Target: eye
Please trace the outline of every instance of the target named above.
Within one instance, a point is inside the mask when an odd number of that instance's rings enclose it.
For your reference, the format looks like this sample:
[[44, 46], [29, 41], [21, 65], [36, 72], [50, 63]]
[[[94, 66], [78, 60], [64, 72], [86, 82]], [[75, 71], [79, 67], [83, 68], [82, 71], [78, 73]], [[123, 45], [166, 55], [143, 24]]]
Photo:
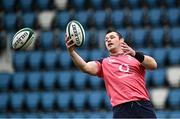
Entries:
[[111, 39], [115, 38], [115, 36], [110, 36]]

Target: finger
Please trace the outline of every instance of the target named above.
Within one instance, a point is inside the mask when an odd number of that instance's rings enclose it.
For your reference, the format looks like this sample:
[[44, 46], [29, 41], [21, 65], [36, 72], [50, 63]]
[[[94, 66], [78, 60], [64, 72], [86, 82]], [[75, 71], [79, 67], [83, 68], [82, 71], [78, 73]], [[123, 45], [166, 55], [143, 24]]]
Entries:
[[74, 41], [72, 44], [68, 45], [68, 49], [69, 48], [75, 45]]
[[125, 50], [128, 50], [129, 52], [130, 49], [126, 47], [120, 48], [124, 51]]
[[130, 53], [130, 51], [128, 51], [123, 54], [125, 55], [129, 55]]
[[71, 39], [68, 39], [67, 44], [70, 45], [75, 42]]

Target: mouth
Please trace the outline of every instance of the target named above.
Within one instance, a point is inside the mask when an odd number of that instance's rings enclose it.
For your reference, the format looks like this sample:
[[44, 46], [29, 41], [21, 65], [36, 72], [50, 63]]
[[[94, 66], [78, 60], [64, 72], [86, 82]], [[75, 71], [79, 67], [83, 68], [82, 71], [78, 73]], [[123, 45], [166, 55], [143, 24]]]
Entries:
[[112, 46], [114, 44], [112, 43], [108, 43], [108, 47]]

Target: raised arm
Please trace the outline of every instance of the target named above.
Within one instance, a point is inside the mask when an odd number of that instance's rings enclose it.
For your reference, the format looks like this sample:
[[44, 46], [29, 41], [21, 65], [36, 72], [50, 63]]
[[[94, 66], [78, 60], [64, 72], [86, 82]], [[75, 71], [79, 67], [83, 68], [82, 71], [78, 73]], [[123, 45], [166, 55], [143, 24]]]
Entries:
[[98, 71], [98, 68], [96, 63], [94, 62], [96, 61], [92, 61], [88, 62], [84, 61], [84, 58], [83, 60], [75, 50], [75, 43], [66, 36], [65, 38], [66, 40], [66, 46], [69, 53], [73, 61], [73, 62], [76, 66], [78, 68], [82, 71], [89, 74], [93, 75], [97, 75]]
[[155, 60], [155, 59], [150, 56], [141, 54], [142, 53], [137, 52], [130, 47], [125, 43], [122, 43], [121, 45], [122, 49], [125, 53], [130, 55], [134, 57], [141, 62], [142, 65], [147, 69], [153, 70], [157, 68], [157, 64]]

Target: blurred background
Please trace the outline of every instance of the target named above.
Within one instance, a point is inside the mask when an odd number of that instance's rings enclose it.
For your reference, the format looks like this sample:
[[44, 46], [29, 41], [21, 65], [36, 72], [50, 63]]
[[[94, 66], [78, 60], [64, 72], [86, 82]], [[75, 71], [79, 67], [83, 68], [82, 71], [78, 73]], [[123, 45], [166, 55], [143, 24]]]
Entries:
[[[41, 118], [112, 118], [112, 108], [106, 93], [103, 80], [83, 73], [76, 69], [67, 53], [64, 38], [66, 25], [71, 20], [77, 20], [82, 24], [85, 29], [86, 35], [86, 40], [84, 45], [78, 49], [79, 54], [87, 61], [99, 59], [108, 55], [105, 49], [104, 42], [105, 33], [107, 29], [112, 27], [117, 29], [123, 36], [128, 44], [136, 50], [139, 50], [155, 58], [158, 63], [158, 69], [154, 71], [147, 71], [146, 76], [146, 85], [148, 89], [150, 97], [156, 110], [157, 118], [180, 118], [180, 0], [0, 0], [0, 117], [11, 118], [33, 118], [31, 117]], [[36, 41], [32, 47], [32, 50], [26, 51], [14, 51], [11, 46], [12, 38], [17, 31], [24, 27], [28, 27], [35, 30], [37, 36]]]

